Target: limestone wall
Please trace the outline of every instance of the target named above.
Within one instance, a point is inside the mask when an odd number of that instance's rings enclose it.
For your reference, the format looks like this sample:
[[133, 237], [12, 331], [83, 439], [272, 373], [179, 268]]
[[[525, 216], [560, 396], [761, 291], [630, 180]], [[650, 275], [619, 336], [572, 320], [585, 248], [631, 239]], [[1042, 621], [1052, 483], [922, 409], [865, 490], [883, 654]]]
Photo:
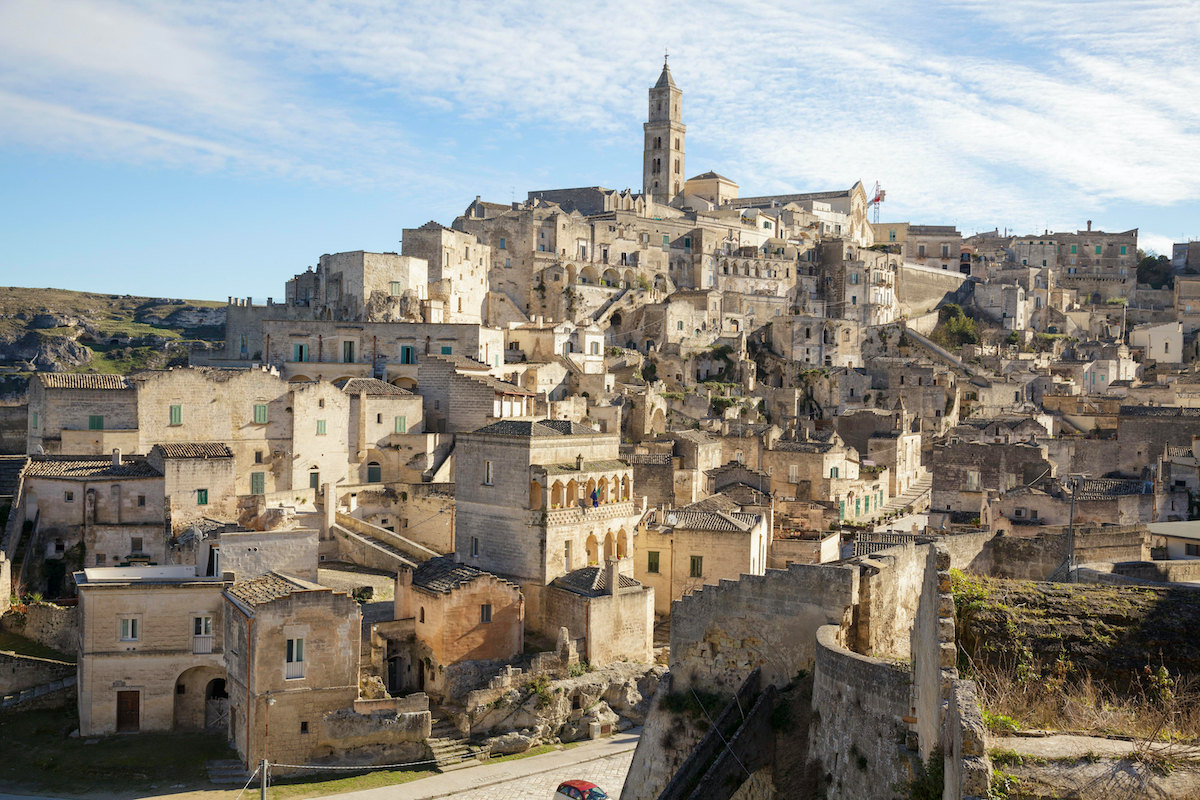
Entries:
[[319, 530], [311, 529], [294, 529], [283, 531], [224, 532], [220, 535], [221, 572], [234, 572], [237, 580], [246, 580], [276, 570], [309, 581], [317, 581], [318, 545]]
[[0, 454], [21, 454], [26, 453], [28, 417], [28, 405], [23, 403], [19, 405], [0, 405]]
[[77, 665], [64, 662], [0, 652], [0, 697], [30, 689], [75, 675]]
[[27, 605], [23, 621], [21, 615], [11, 614], [5, 615], [2, 620], [3, 629], [15, 633], [61, 653], [68, 654], [77, 654], [79, 644], [79, 616], [77, 607], [63, 607], [46, 603]]
[[850, 627], [859, 593], [858, 567], [792, 564], [785, 570], [769, 570], [762, 576], [746, 575], [738, 581], [722, 581], [672, 603], [671, 664], [677, 691], [685, 691], [693, 684], [708, 691], [734, 692], [753, 668], [762, 667], [764, 683], [784, 686], [802, 669], [810, 669], [816, 656], [815, 635], [819, 627], [832, 623]]
[[988, 734], [984, 723], [978, 699], [976, 685], [973, 681], [953, 680], [950, 687], [943, 740], [945, 789], [943, 797], [949, 800], [970, 800], [990, 797], [992, 767], [987, 751]]
[[841, 630], [836, 624], [820, 627], [816, 637], [816, 668], [812, 700], [814, 719], [810, 735], [810, 757], [819, 763], [817, 774], [826, 776], [825, 795], [830, 800], [892, 800], [895, 795], [893, 785], [907, 782], [912, 774], [912, 755], [904, 747], [907, 731], [904, 719], [910, 708], [909, 672], [906, 666], [854, 653], [838, 642]]

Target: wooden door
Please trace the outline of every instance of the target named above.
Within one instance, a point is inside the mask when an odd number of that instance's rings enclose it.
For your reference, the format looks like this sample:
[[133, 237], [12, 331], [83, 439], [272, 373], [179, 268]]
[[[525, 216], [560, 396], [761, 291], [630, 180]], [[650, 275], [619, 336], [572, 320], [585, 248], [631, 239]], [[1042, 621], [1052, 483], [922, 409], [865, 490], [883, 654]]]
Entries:
[[118, 691], [117, 696], [117, 732], [138, 732], [140, 728], [140, 691]]

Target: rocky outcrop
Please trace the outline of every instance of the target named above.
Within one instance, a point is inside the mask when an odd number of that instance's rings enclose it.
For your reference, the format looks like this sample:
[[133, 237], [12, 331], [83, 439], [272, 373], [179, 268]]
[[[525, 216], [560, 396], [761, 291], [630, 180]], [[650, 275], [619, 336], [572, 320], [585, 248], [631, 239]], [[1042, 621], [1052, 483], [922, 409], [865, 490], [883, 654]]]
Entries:
[[88, 364], [92, 358], [92, 351], [77, 342], [82, 332], [79, 328], [56, 329], [52, 332], [41, 330], [26, 330], [23, 335], [11, 341], [0, 341], [0, 361], [24, 362], [39, 371], [60, 372]]

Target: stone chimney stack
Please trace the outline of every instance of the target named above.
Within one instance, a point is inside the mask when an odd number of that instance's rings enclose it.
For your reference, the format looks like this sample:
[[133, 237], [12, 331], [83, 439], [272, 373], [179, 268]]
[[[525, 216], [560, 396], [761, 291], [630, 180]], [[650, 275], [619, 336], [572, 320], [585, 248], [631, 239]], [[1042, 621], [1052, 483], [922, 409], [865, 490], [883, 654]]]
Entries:
[[576, 460], [576, 469], [581, 471], [584, 462], [584, 458], [582, 454], [578, 454]]
[[115, 467], [120, 467], [123, 463], [121, 450], [118, 448], [114, 448], [112, 452], [112, 465]]
[[1091, 232], [1092, 228], [1092, 221], [1088, 219], [1087, 224], [1087, 231]]

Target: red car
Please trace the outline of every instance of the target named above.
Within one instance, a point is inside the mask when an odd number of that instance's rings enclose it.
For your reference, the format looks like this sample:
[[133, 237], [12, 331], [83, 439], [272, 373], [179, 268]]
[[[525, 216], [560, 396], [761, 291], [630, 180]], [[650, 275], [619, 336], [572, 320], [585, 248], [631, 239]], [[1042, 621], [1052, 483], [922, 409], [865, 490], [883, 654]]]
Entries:
[[555, 795], [556, 800], [563, 797], [567, 800], [609, 800], [609, 796], [595, 784], [584, 780], [570, 780], [560, 784]]

